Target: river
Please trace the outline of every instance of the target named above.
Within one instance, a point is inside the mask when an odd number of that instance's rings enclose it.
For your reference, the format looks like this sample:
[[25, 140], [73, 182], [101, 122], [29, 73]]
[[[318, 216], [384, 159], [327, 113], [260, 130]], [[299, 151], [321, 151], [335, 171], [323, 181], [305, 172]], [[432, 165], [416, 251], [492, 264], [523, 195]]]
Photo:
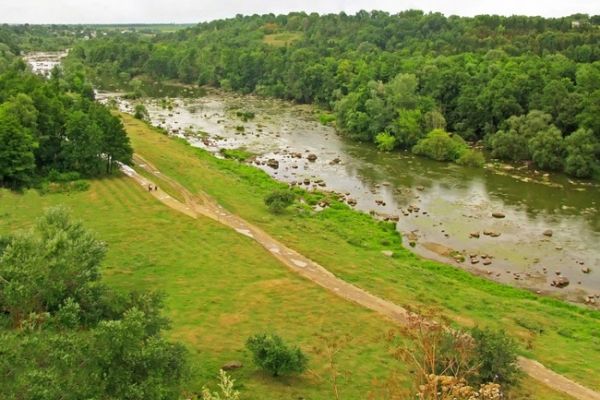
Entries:
[[[600, 289], [600, 184], [574, 180], [559, 174], [548, 174], [510, 165], [488, 164], [482, 169], [469, 168], [420, 158], [406, 152], [381, 153], [371, 144], [351, 142], [338, 135], [334, 128], [320, 124], [316, 112], [312, 107], [277, 100], [235, 95], [209, 90], [205, 94], [181, 87], [156, 86], [147, 92], [154, 96], [142, 99], [149, 112], [152, 123], [188, 140], [192, 144], [217, 154], [220, 148], [244, 148], [258, 156], [251, 163], [276, 179], [292, 184], [299, 184], [310, 190], [329, 190], [343, 194], [348, 202], [358, 210], [373, 213], [374, 217], [398, 219], [397, 227], [411, 250], [423, 256], [457, 266], [497, 281], [580, 302], [593, 295], [599, 304]], [[132, 112], [132, 103], [113, 93], [98, 93], [101, 101], [116, 97], [122, 110]], [[562, 289], [551, 285], [559, 277], [567, 277], [570, 283]], [[255, 113], [254, 119], [243, 121], [237, 111]], [[268, 167], [267, 160], [277, 160], [278, 168]], [[505, 218], [493, 218], [492, 213], [503, 213]], [[307, 160], [308, 154], [316, 155], [316, 161]], [[165, 101], [165, 95], [180, 94]]]

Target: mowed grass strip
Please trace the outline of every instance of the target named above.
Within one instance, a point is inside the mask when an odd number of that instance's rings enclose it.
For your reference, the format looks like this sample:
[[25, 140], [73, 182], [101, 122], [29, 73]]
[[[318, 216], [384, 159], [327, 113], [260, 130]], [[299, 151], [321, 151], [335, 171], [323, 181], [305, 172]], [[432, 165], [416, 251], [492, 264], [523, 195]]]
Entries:
[[[229, 160], [219, 160], [204, 151], [190, 147], [181, 141], [167, 137], [144, 123], [122, 113], [123, 119], [136, 152], [151, 162], [164, 173], [176, 179], [193, 192], [205, 191], [228, 209], [260, 227], [293, 248], [318, 262], [340, 277], [400, 305], [415, 310], [435, 308], [462, 327], [485, 326], [505, 330], [520, 341], [522, 354], [536, 359], [552, 369], [594, 389], [600, 390], [600, 313], [553, 299], [535, 295], [527, 291], [495, 283], [450, 266], [422, 259], [401, 247], [399, 236], [388, 226], [374, 221], [368, 216], [338, 205], [317, 214], [289, 212], [281, 216], [272, 216], [263, 204], [264, 196], [277, 188], [285, 187], [257, 169]], [[380, 254], [383, 249], [391, 249], [396, 253], [392, 259]]]

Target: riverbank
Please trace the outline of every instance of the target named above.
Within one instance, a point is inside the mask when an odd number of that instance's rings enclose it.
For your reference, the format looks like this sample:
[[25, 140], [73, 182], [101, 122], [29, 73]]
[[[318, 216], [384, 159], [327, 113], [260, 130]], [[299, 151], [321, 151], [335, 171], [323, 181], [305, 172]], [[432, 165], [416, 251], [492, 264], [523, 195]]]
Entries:
[[[381, 219], [390, 219], [396, 223], [397, 230], [406, 236], [405, 243], [414, 242], [410, 250], [421, 256], [448, 263], [499, 282], [582, 303], [600, 303], [596, 297], [600, 292], [600, 276], [594, 265], [600, 265], [600, 252], [595, 245], [600, 238], [600, 187], [595, 183], [571, 180], [561, 175], [552, 175], [501, 164], [488, 164], [485, 169], [468, 168], [424, 159], [408, 153], [380, 153], [373, 146], [349, 141], [337, 135], [334, 129], [317, 122], [319, 111], [308, 105], [300, 106], [277, 100], [210, 91], [204, 96], [143, 98], [138, 100], [147, 106], [152, 123], [174, 135], [184, 138], [193, 145], [217, 154], [222, 150], [241, 149], [256, 154], [253, 164], [277, 180], [306, 188], [336, 192], [351, 206]], [[557, 271], [571, 283], [565, 287], [553, 286]], [[120, 101], [122, 110], [131, 110], [131, 102]], [[491, 216], [501, 211], [507, 218], [496, 219]], [[154, 87], [153, 92], [166, 93], [171, 91]], [[440, 254], [432, 249], [450, 249]], [[254, 118], [241, 118], [249, 112]]]
[[[127, 115], [122, 115], [136, 151], [193, 192], [206, 192], [227, 209], [258, 226], [288, 246], [311, 258], [344, 280], [406, 308], [416, 310], [435, 308], [453, 320], [458, 327], [487, 326], [505, 330], [520, 341], [522, 353], [575, 380], [598, 390], [600, 379], [600, 349], [596, 340], [600, 313], [483, 279], [453, 267], [421, 259], [401, 246], [401, 241], [392, 224], [374, 221], [370, 216], [352, 210], [341, 202], [330, 199], [330, 206], [319, 212], [290, 212], [280, 216], [271, 215], [262, 202], [263, 197], [272, 190], [287, 186], [273, 180], [266, 173], [234, 161], [217, 159], [203, 150], [192, 148], [183, 141], [170, 138]], [[318, 202], [322, 195], [318, 193], [305, 193], [306, 202]]]

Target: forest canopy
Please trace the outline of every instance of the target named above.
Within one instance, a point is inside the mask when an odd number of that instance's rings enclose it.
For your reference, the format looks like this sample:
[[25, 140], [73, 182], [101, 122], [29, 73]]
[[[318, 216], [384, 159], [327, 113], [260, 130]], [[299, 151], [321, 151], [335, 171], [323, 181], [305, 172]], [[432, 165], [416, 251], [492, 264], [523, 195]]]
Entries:
[[[256, 15], [209, 22], [172, 33], [151, 36], [132, 33], [114, 34], [79, 43], [70, 56], [85, 63], [92, 72], [96, 83], [127, 87], [131, 81], [167, 79], [310, 103], [335, 111], [337, 129], [352, 139], [382, 143], [382, 149], [411, 149], [433, 129], [445, 129], [469, 141], [484, 140], [493, 155], [505, 160], [525, 160], [542, 169], [562, 170], [579, 177], [591, 176], [598, 166], [600, 134], [600, 17], [581, 14], [560, 18], [483, 15], [469, 18], [411, 10], [392, 15], [379, 11], [322, 15], [301, 13]], [[524, 137], [510, 124], [511, 118], [528, 116], [532, 112], [547, 122], [542, 129]], [[527, 144], [514, 152], [501, 147], [508, 135], [519, 136], [518, 141]], [[566, 146], [565, 141], [577, 130], [590, 146]]]
[[78, 176], [93, 177], [111, 173], [116, 162], [129, 162], [132, 155], [132, 150], [123, 126], [119, 119], [112, 115], [108, 109], [94, 101], [93, 88], [87, 83], [82, 70], [75, 68], [55, 69], [48, 80], [32, 73], [25, 63], [7, 49], [0, 57], [0, 135], [0, 185], [15, 188], [32, 184], [38, 177], [51, 175], [56, 176], [62, 173], [74, 173]]

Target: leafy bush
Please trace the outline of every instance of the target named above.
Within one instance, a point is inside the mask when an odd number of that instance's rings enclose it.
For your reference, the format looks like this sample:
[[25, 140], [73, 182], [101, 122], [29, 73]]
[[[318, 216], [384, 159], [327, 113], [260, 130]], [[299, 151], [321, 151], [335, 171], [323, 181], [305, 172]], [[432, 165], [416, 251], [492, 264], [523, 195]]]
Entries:
[[461, 155], [457, 161], [457, 163], [464, 166], [477, 167], [481, 167], [485, 164], [485, 159], [483, 155], [480, 151], [470, 149], [466, 149]]
[[271, 334], [258, 334], [247, 339], [246, 347], [252, 352], [254, 361], [259, 366], [270, 373], [275, 377], [282, 375], [296, 373], [301, 373], [305, 371], [308, 363], [308, 359], [304, 354], [299, 347], [290, 347], [285, 344], [282, 338], [277, 335]]
[[280, 213], [293, 204], [295, 197], [294, 193], [286, 190], [276, 190], [265, 197], [264, 201], [267, 206], [271, 212], [276, 213]]
[[49, 181], [54, 182], [62, 182], [60, 183], [75, 181], [80, 179], [81, 175], [77, 172], [74, 171], [70, 172], [60, 172], [54, 169], [53, 169], [51, 170], [50, 170], [47, 177]]
[[329, 125], [330, 123], [335, 121], [336, 119], [335, 115], [326, 113], [322, 113], [319, 117], [319, 120], [322, 125]]
[[462, 153], [468, 149], [467, 145], [461, 137], [457, 135], [452, 135], [441, 129], [435, 129], [426, 135], [426, 137], [420, 140], [412, 149], [413, 153], [440, 161], [456, 161], [460, 157]]
[[472, 330], [471, 334], [475, 342], [475, 350], [474, 355], [476, 363], [478, 366], [478, 373], [474, 380], [474, 383], [481, 383], [492, 382], [501, 384], [505, 386], [513, 385], [518, 381], [519, 371], [517, 364], [516, 342], [502, 331], [494, 331], [487, 329], [481, 330], [476, 328]]
[[134, 117], [137, 119], [143, 120], [147, 120], [149, 118], [149, 114], [146, 108], [143, 104], [136, 104], [134, 110]]
[[375, 139], [376, 144], [379, 150], [388, 152], [393, 150], [396, 144], [396, 138], [388, 133], [384, 132], [382, 132], [377, 135]]

